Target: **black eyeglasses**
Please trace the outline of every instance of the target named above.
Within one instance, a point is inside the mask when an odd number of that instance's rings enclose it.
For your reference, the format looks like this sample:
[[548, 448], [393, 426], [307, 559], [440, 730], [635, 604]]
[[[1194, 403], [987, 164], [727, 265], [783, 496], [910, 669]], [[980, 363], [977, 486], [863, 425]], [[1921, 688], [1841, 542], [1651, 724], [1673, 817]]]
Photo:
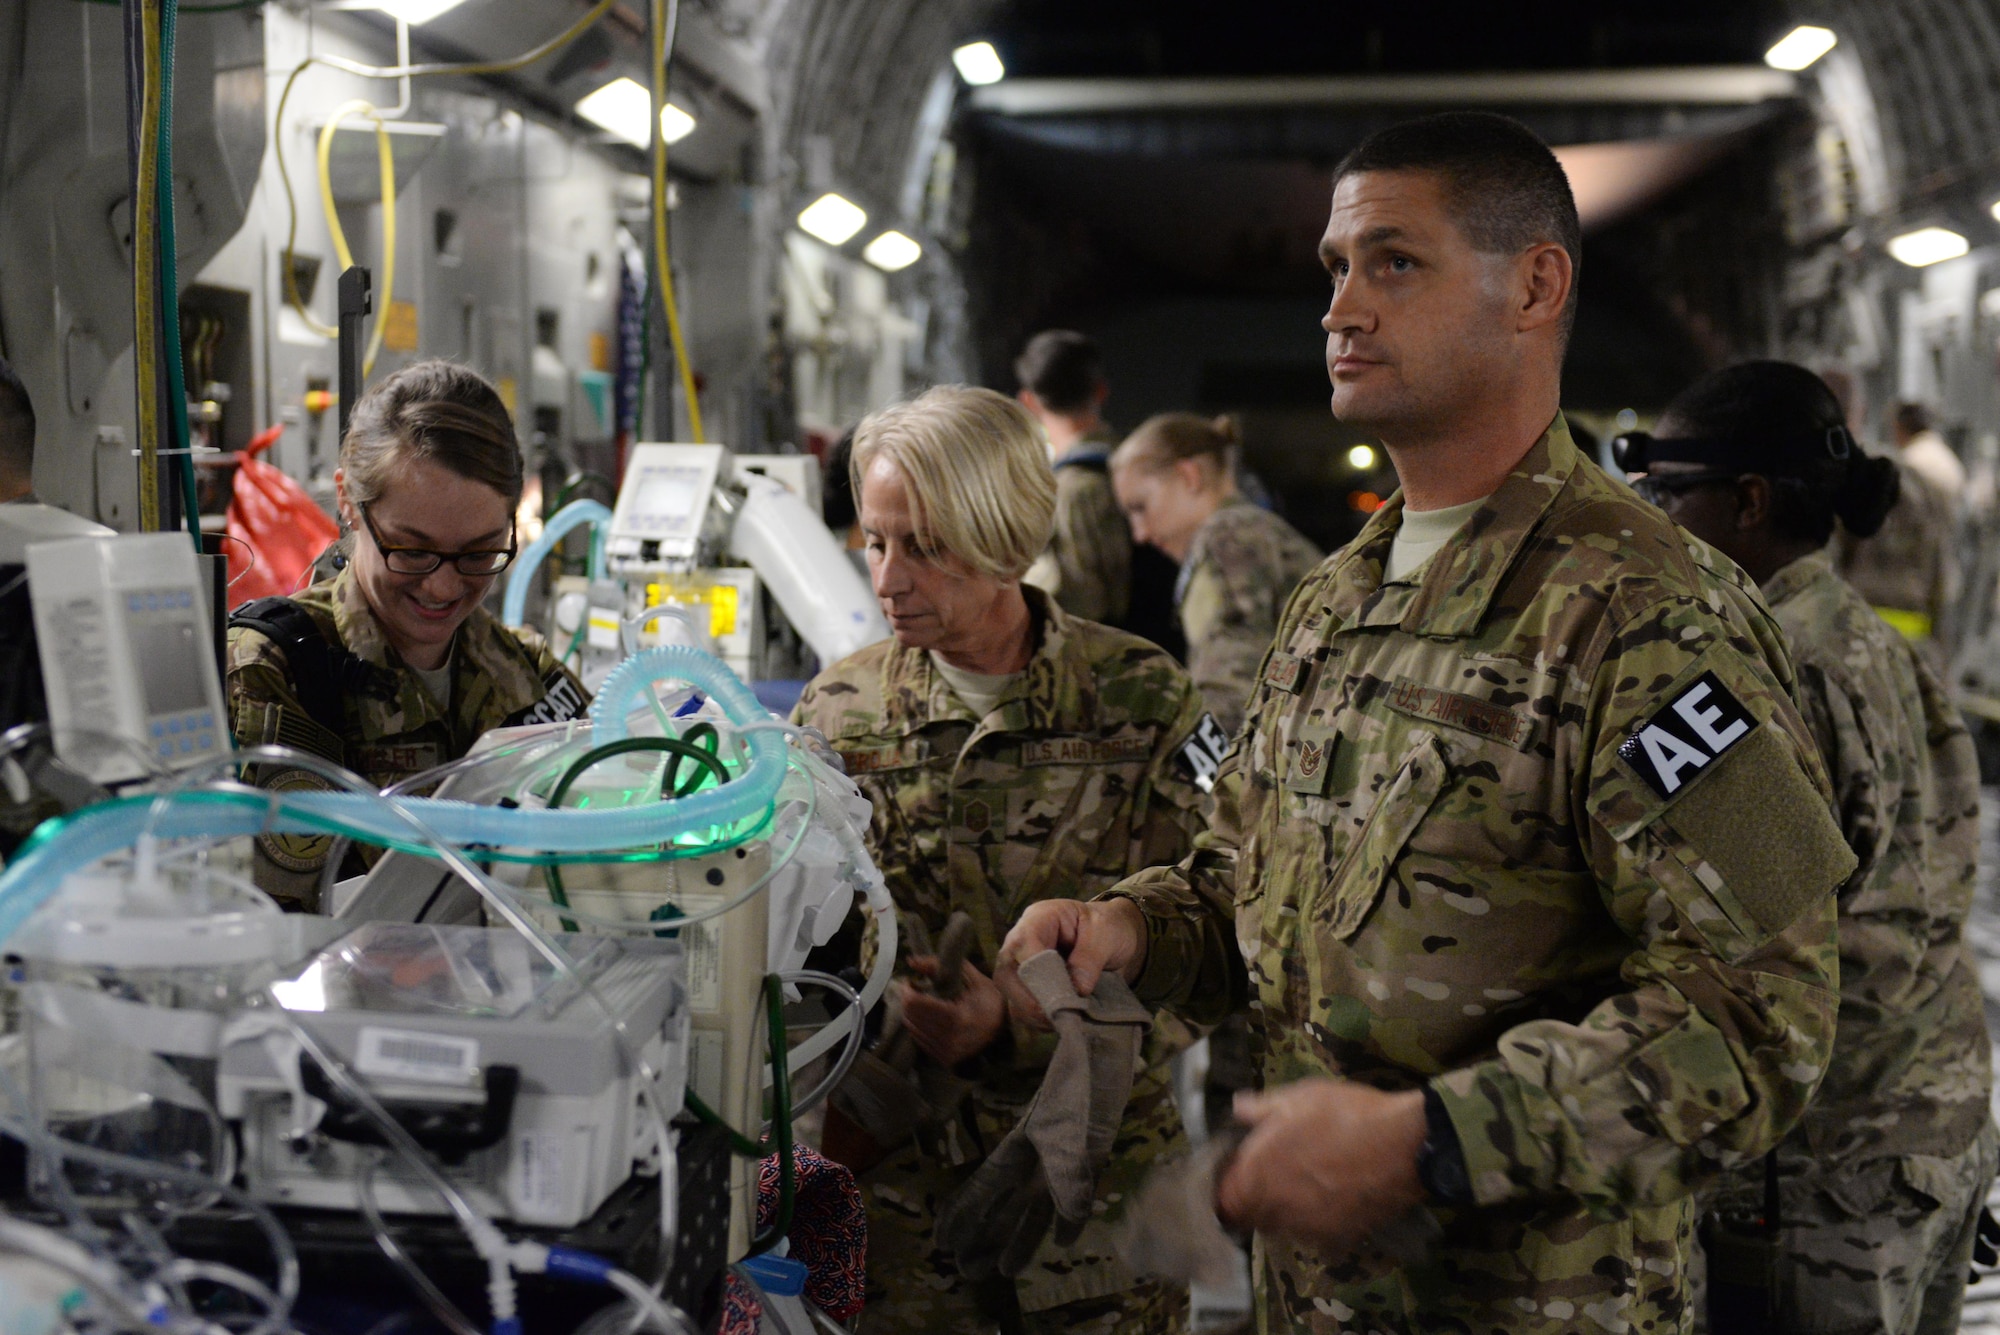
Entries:
[[1668, 500], [1705, 486], [1736, 482], [1738, 474], [1714, 471], [1680, 474], [1646, 474], [1630, 481], [1634, 492], [1643, 500], [1658, 507], [1664, 508]]
[[420, 548], [391, 546], [385, 542], [369, 515], [365, 505], [356, 505], [363, 523], [390, 572], [402, 575], [429, 575], [449, 559], [463, 576], [489, 577], [505, 570], [517, 554], [516, 536], [510, 526], [510, 543], [506, 549], [445, 553]]

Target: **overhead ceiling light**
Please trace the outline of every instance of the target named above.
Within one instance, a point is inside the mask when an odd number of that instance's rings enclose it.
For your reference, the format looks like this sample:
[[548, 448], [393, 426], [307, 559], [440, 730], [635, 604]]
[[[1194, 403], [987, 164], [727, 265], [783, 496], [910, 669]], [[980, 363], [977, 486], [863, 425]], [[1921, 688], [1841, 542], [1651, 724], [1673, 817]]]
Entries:
[[1365, 471], [1372, 469], [1376, 463], [1376, 454], [1373, 448], [1366, 444], [1356, 444], [1347, 453], [1347, 461], [1350, 467], [1356, 470]]
[[908, 267], [922, 256], [922, 248], [919, 242], [899, 231], [891, 230], [882, 233], [869, 243], [862, 253], [863, 260], [886, 272], [896, 272]]
[[1005, 76], [1005, 67], [995, 47], [988, 41], [980, 41], [957, 47], [952, 54], [953, 62], [964, 81], [969, 85], [982, 86], [1000, 82]]
[[1837, 44], [1837, 35], [1828, 28], [1810, 25], [1802, 25], [1796, 27], [1767, 51], [1765, 61], [1770, 67], [1787, 71], [1802, 71], [1814, 64]]
[[669, 101], [661, 108], [660, 127], [662, 140], [669, 145], [676, 143], [685, 138], [697, 127], [693, 116]]
[[2000, 221], [2000, 201], [1996, 201], [1990, 206], [1989, 211], [1996, 221]]
[[853, 237], [867, 222], [867, 214], [863, 209], [835, 192], [823, 195], [799, 214], [797, 220], [799, 227], [808, 234], [832, 246], [840, 246]]
[[419, 26], [458, 6], [464, 0], [376, 0], [376, 7], [382, 11], [413, 26]]
[[637, 147], [645, 148], [650, 144], [651, 95], [645, 87], [629, 77], [620, 77], [594, 91], [577, 102], [575, 109], [578, 115], [624, 141]]
[[1887, 250], [1893, 258], [1910, 267], [1922, 267], [1966, 255], [1970, 248], [1966, 237], [1946, 228], [1931, 226], [1912, 231], [1892, 238], [1887, 244]]

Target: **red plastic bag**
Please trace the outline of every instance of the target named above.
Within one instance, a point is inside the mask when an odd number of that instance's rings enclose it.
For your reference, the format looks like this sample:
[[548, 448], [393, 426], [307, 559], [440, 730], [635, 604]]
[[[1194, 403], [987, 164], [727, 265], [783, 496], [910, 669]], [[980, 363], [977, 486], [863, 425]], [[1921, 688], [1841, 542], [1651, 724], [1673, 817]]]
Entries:
[[254, 457], [277, 440], [283, 428], [274, 427], [254, 438], [242, 454], [234, 478], [226, 531], [234, 541], [226, 542], [231, 609], [258, 597], [297, 593], [316, 557], [339, 536], [338, 528], [296, 481], [274, 466]]

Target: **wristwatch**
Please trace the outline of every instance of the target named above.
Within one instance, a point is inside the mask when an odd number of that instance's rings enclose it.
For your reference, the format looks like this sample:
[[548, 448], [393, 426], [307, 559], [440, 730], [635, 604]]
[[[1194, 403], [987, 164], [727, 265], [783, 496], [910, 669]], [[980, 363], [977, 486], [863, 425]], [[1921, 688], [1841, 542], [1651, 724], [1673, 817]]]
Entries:
[[1434, 1088], [1427, 1084], [1422, 1088], [1427, 1128], [1426, 1137], [1418, 1153], [1416, 1165], [1419, 1181], [1433, 1200], [1448, 1205], [1467, 1205], [1475, 1203], [1460, 1139], [1441, 1098]]

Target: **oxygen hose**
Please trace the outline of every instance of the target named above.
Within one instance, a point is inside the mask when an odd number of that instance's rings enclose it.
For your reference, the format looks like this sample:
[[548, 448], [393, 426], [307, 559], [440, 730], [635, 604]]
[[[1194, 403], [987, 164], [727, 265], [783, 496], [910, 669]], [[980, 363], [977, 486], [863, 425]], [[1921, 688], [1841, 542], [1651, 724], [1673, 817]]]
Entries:
[[[767, 813], [787, 770], [786, 744], [773, 730], [748, 732], [749, 764], [730, 782], [687, 797], [633, 808], [591, 811], [507, 809], [448, 799], [403, 798], [395, 801], [450, 844], [524, 847], [556, 853], [628, 849], [665, 843], [690, 833], [729, 826]], [[158, 838], [229, 837], [268, 832], [345, 833], [382, 845], [408, 844], [408, 827], [375, 795], [337, 792], [276, 793], [248, 790], [180, 794], [150, 830]], [[67, 874], [132, 846], [149, 827], [151, 796], [106, 802], [39, 827], [0, 876], [0, 943], [8, 939], [59, 887]], [[719, 661], [696, 650], [671, 645], [637, 654], [614, 671], [590, 710], [598, 744], [626, 736], [626, 713], [657, 679], [685, 680], [717, 702], [733, 724], [749, 724], [767, 716], [748, 689]]]
[[[502, 618], [504, 624], [514, 628], [524, 624], [527, 595], [534, 576], [555, 546], [573, 530], [587, 523], [605, 527], [611, 523], [612, 511], [596, 500], [580, 499], [567, 504], [550, 516], [541, 533], [512, 565], [503, 599]], [[592, 544], [591, 579], [603, 578], [605, 571], [602, 543]]]

